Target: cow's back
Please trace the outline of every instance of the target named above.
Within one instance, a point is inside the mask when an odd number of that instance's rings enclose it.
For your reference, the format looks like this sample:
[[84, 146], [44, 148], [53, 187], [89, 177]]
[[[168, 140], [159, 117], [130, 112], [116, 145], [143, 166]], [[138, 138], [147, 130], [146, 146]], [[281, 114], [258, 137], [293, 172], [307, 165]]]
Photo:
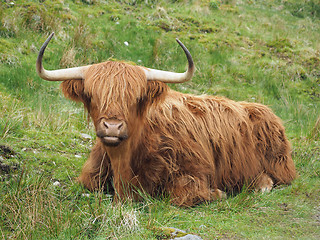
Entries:
[[152, 140], [148, 140], [157, 146], [153, 156], [157, 156], [157, 162], [165, 162], [170, 168], [169, 175], [176, 170], [193, 174], [199, 172], [207, 174], [211, 186], [226, 189], [241, 185], [247, 180], [253, 179], [262, 168], [260, 161], [256, 158], [255, 147], [252, 136], [252, 126], [247, 113], [240, 103], [222, 97], [202, 96], [196, 96], [183, 94], [172, 91], [168, 95], [164, 102], [151, 108], [148, 114], [147, 128]]

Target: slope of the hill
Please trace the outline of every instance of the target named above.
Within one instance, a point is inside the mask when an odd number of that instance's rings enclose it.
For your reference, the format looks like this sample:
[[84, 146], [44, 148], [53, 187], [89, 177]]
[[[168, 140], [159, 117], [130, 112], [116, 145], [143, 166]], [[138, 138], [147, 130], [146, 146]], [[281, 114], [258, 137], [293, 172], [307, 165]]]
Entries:
[[[168, 227], [176, 227], [198, 235], [205, 239], [242, 239], [299, 238], [316, 239], [320, 237], [319, 205], [320, 169], [320, 0], [281, 0], [263, 1], [241, 0], [109, 0], [93, 0], [13, 1], [1, 0], [0, 5], [0, 234], [4, 239], [164, 239], [168, 238]], [[111, 59], [125, 60], [148, 67], [173, 71], [184, 71], [186, 64], [184, 55], [174, 40], [177, 36], [189, 49], [194, 58], [197, 69], [192, 82], [169, 86], [179, 91], [200, 94], [222, 95], [235, 100], [259, 102], [270, 106], [278, 116], [282, 118], [293, 147], [293, 155], [300, 177], [290, 186], [276, 189], [269, 194], [261, 194], [244, 191], [236, 196], [231, 196], [225, 201], [206, 204], [190, 209], [180, 209], [169, 205], [166, 199], [154, 200], [146, 196], [142, 203], [113, 204], [110, 196], [100, 193], [89, 193], [76, 183], [76, 179], [95, 139], [94, 132], [81, 105], [75, 104], [65, 99], [60, 92], [58, 83], [42, 81], [35, 73], [35, 62], [40, 46], [49, 34], [54, 31], [55, 36], [48, 46], [43, 60], [46, 69], [53, 69], [91, 64]]]

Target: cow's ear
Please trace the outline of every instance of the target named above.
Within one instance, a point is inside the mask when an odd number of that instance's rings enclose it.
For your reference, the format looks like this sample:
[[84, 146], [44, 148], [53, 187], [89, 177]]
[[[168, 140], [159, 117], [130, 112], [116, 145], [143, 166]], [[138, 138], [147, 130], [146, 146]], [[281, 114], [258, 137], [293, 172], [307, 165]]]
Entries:
[[160, 101], [166, 94], [166, 91], [167, 93], [169, 87], [164, 83], [163, 82], [155, 81], [148, 81], [147, 84], [147, 99], [152, 102], [156, 101]]
[[81, 80], [66, 80], [61, 83], [60, 87], [65, 97], [77, 102], [81, 101], [82, 102], [88, 101], [87, 100], [87, 98], [84, 92], [84, 82]]
[[147, 107], [151, 104], [156, 104], [162, 101], [165, 97], [169, 87], [164, 83], [163, 82], [155, 81], [148, 81], [147, 84], [147, 89], [146, 96], [145, 94], [142, 98], [138, 99], [138, 113], [139, 115], [143, 115], [144, 114]]

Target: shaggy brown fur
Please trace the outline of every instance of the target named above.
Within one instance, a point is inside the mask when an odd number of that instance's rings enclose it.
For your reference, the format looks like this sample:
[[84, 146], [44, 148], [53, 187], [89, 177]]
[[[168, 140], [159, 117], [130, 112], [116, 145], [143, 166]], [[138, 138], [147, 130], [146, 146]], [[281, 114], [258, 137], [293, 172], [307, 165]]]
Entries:
[[123, 199], [130, 197], [138, 199], [137, 188], [153, 196], [164, 194], [169, 195], [172, 203], [181, 206], [191, 206], [202, 201], [209, 201], [222, 196], [224, 191], [230, 191], [239, 190], [244, 184], [270, 190], [273, 184], [289, 184], [295, 177], [295, 167], [290, 155], [290, 145], [284, 133], [284, 129], [279, 118], [266, 106], [254, 103], [236, 102], [222, 97], [206, 96], [196, 96], [177, 92], [170, 89], [163, 82], [147, 81], [141, 67], [135, 66], [120, 62], [107, 62], [94, 65], [88, 70], [84, 81], [72, 80], [63, 82], [61, 87], [66, 97], [76, 101], [82, 101], [87, 109], [96, 127], [102, 118], [113, 118], [124, 120], [128, 126], [129, 137], [117, 147], [107, 147], [98, 139], [85, 165], [79, 178], [80, 182], [90, 190], [113, 188], [116, 192], [116, 197]]

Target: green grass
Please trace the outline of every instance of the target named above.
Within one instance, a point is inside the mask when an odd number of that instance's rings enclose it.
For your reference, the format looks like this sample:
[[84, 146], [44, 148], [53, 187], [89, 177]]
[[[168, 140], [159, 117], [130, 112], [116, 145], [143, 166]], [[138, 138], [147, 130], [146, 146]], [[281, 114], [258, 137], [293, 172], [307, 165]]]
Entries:
[[[175, 227], [200, 236], [205, 239], [320, 239], [320, 231], [320, 74], [320, 25], [318, 0], [303, 1], [293, 0], [253, 1], [213, 0], [145, 1], [121, 0], [101, 1], [97, 0], [33, 1], [0, 1], [0, 216], [0, 237], [22, 239], [169, 239], [168, 227]], [[178, 91], [199, 94], [222, 95], [235, 100], [257, 102], [269, 105], [283, 121], [293, 148], [293, 157], [300, 177], [290, 186], [277, 188], [267, 194], [254, 193], [244, 190], [236, 196], [229, 196], [227, 200], [204, 204], [188, 209], [178, 208], [169, 204], [167, 198], [155, 199], [145, 196], [142, 202], [113, 203], [111, 197], [102, 193], [89, 193], [78, 184], [76, 180], [93, 144], [95, 136], [94, 129], [81, 105], [66, 100], [60, 92], [58, 83], [42, 81], [35, 73], [35, 59], [41, 45], [51, 31], [56, 33], [44, 56], [44, 66], [49, 69], [77, 66], [100, 62], [110, 58], [129, 61], [152, 68], [184, 72], [186, 64], [184, 56], [174, 39], [178, 38], [183, 41], [193, 55], [197, 70], [192, 82], [169, 86]], [[91, 138], [82, 136], [87, 133]]]

